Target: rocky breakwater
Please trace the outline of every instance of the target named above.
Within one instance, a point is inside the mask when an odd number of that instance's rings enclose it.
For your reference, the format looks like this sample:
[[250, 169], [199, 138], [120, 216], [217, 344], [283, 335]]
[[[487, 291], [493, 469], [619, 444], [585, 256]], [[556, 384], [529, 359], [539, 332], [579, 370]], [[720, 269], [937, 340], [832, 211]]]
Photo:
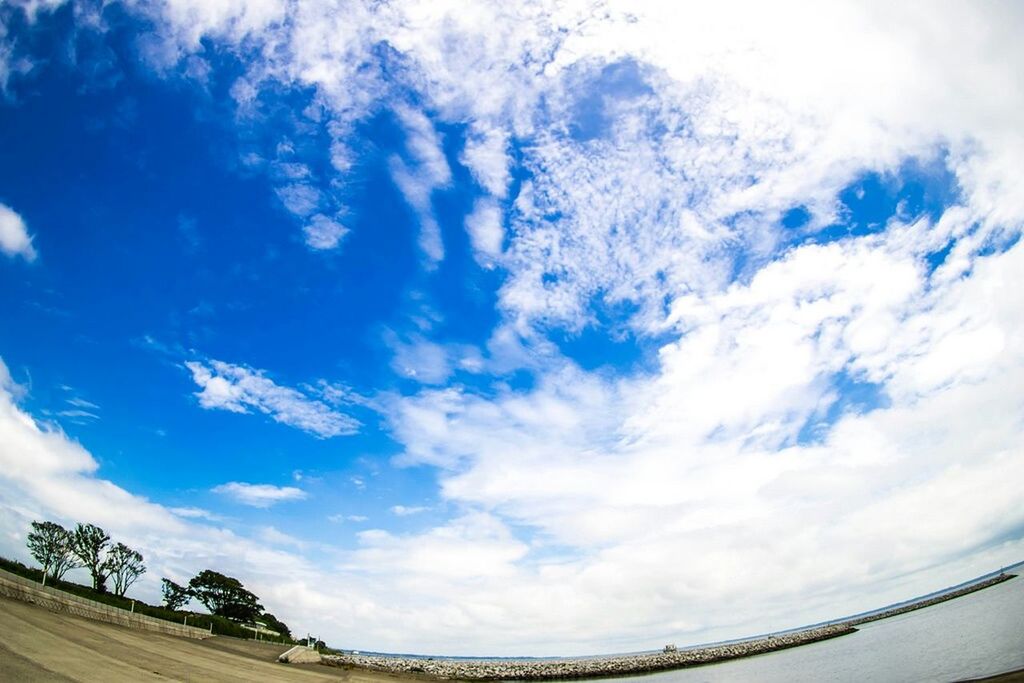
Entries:
[[845, 624], [821, 627], [734, 643], [664, 652], [589, 658], [516, 660], [512, 659], [477, 660], [434, 658], [408, 658], [374, 655], [348, 654], [323, 656], [322, 663], [342, 667], [354, 667], [397, 674], [416, 675], [439, 679], [482, 680], [547, 680], [629, 675], [707, 664], [789, 648], [852, 633], [857, 629]]

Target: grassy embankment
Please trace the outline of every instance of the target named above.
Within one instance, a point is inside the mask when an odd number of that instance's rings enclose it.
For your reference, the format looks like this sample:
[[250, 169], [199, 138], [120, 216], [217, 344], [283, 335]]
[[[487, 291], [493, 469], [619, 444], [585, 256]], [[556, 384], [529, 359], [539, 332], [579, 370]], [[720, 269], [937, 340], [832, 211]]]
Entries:
[[[68, 581], [47, 579], [47, 585], [72, 594], [98, 602], [131, 611], [134, 601], [134, 612], [163, 620], [182, 624], [187, 616], [187, 625], [209, 630], [212, 624], [212, 634], [230, 636], [249, 639], [253, 638], [253, 632], [243, 628], [235, 622], [224, 617], [187, 611], [170, 610], [164, 607], [150, 605], [142, 601], [124, 597], [119, 597], [110, 593], [101, 593], [88, 586]], [[25, 578], [38, 582], [42, 581], [43, 575], [41, 570], [29, 567], [19, 562], [0, 557], [0, 568]], [[286, 644], [295, 644], [293, 639], [283, 637], [261, 636], [261, 640]]]

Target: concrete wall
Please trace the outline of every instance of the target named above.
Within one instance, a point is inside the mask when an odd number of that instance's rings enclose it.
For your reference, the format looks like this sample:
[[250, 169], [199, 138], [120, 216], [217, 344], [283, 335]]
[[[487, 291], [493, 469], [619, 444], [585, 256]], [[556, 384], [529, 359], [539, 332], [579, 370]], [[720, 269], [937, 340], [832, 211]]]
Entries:
[[30, 580], [0, 569], [0, 596], [35, 604], [55, 612], [60, 612], [118, 625], [177, 636], [200, 639], [210, 637], [209, 631], [132, 612], [84, 598], [48, 586], [44, 587]]

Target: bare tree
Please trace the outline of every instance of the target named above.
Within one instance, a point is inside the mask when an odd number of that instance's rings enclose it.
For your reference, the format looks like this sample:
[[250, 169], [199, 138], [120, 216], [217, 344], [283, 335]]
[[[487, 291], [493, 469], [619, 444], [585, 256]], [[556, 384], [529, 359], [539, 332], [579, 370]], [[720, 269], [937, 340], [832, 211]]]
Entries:
[[141, 553], [119, 542], [109, 550], [103, 563], [106, 574], [113, 579], [114, 589], [114, 594], [122, 598], [127, 590], [146, 570]]
[[43, 567], [43, 585], [45, 585], [47, 575], [51, 575], [56, 580], [60, 580], [69, 569], [81, 566], [72, 548], [72, 533], [57, 523], [46, 521], [40, 522], [34, 520], [31, 524], [32, 530], [27, 537], [27, 544], [31, 554]]
[[79, 523], [72, 535], [72, 544], [73, 550], [83, 566], [89, 570], [93, 584], [93, 588], [99, 592], [105, 592], [106, 588], [105, 584], [108, 573], [106, 569], [105, 557], [110, 538], [102, 529], [94, 525]]

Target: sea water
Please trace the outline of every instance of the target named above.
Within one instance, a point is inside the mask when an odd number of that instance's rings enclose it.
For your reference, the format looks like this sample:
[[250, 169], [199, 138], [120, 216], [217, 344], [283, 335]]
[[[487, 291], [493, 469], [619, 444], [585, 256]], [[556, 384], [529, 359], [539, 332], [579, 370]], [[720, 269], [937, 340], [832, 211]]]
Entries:
[[859, 626], [856, 633], [821, 642], [758, 656], [694, 668], [676, 670], [636, 677], [605, 679], [625, 683], [682, 683], [752, 681], [768, 683], [787, 683], [803, 681], [876, 681], [888, 683], [954, 681], [987, 676], [1024, 668], [1024, 575], [968, 595], [893, 617]]

